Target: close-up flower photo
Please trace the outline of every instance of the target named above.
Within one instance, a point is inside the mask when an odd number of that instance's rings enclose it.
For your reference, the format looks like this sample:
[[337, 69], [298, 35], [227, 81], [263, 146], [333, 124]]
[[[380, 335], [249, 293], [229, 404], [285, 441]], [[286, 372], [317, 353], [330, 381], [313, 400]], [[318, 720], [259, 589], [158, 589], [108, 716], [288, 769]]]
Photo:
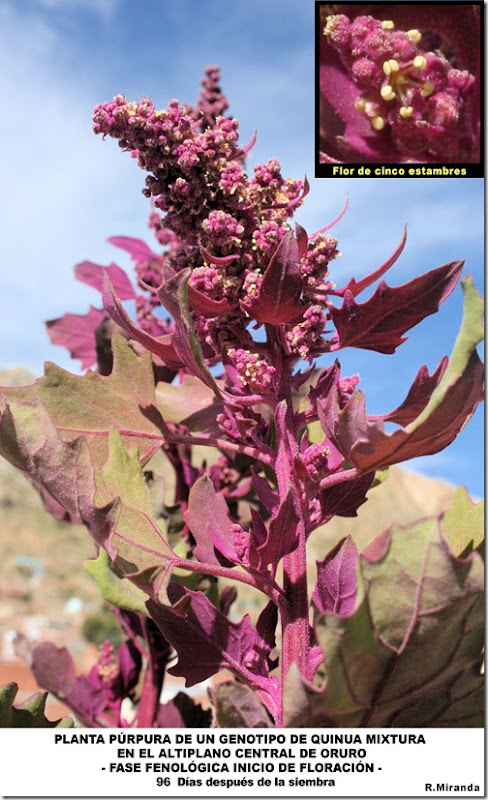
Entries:
[[483, 8], [479, 3], [375, 3], [319, 4], [318, 46], [319, 58], [319, 158], [321, 163], [433, 163], [475, 164], [480, 162], [481, 132], [481, 19]]

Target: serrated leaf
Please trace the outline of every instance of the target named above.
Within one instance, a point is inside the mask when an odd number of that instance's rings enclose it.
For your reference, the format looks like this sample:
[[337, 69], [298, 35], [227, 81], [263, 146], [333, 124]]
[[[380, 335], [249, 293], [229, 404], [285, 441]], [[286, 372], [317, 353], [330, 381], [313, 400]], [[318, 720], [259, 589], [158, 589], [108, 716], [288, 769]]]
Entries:
[[473, 550], [478, 549], [484, 539], [484, 502], [473, 503], [465, 487], [460, 485], [455, 494], [451, 505], [442, 518], [442, 527], [449, 541], [455, 555], [462, 556]]
[[147, 350], [160, 358], [168, 368], [177, 370], [182, 367], [183, 363], [173, 347], [172, 334], [165, 334], [156, 337], [143, 330], [133, 321], [124, 308], [108, 276], [105, 272], [103, 281], [102, 296], [105, 310], [111, 319]]
[[[469, 276], [462, 283], [464, 294], [464, 314], [461, 329], [456, 341], [450, 361], [439, 382], [430, 380], [430, 385], [433, 390], [429, 399], [422, 397], [422, 411], [405, 426], [388, 435], [385, 431], [383, 423], [366, 414], [364, 393], [357, 390], [341, 409], [337, 387], [332, 386], [327, 399], [318, 404], [318, 414], [326, 434], [352, 465], [363, 472], [380, 468], [419, 456], [437, 453], [449, 445], [470, 419], [483, 397], [483, 368], [475, 349], [483, 337], [482, 316], [483, 302]], [[417, 387], [419, 375], [414, 382]]]
[[256, 633], [247, 614], [239, 623], [232, 622], [215, 608], [205, 595], [200, 592], [193, 592], [175, 584], [171, 584], [168, 593], [174, 605], [170, 606], [158, 604], [151, 600], [147, 604], [150, 615], [166, 638], [172, 645], [178, 654], [178, 663], [168, 671], [173, 675], [184, 677], [188, 687], [207, 679], [222, 669], [228, 668], [243, 678], [243, 663], [246, 656], [252, 650], [256, 640]]
[[218, 684], [212, 693], [219, 727], [236, 728], [260, 728], [271, 727], [271, 721], [266, 709], [254, 692], [249, 687], [234, 681], [226, 681]]
[[446, 370], [440, 382], [432, 394], [428, 403], [421, 414], [407, 427], [408, 432], [412, 432], [419, 428], [445, 400], [447, 394], [453, 385], [468, 369], [476, 347], [483, 340], [484, 334], [483, 320], [484, 316], [484, 304], [483, 299], [477, 290], [470, 275], [460, 281], [464, 296], [464, 310], [462, 323]]
[[[70, 443], [82, 434], [89, 445], [90, 451], [96, 463], [103, 464], [108, 454], [108, 437], [111, 429], [118, 429], [128, 447], [137, 447], [142, 460], [153, 450], [155, 442], [161, 435], [159, 428], [141, 409], [149, 409], [154, 406], [154, 379], [151, 359], [147, 353], [143, 358], [136, 355], [122, 336], [115, 336], [113, 340], [114, 358], [113, 373], [107, 377], [91, 371], [81, 376], [76, 376], [51, 363], [47, 363], [44, 376], [31, 386], [2, 389], [12, 417], [13, 427], [28, 448], [31, 438], [33, 447], [43, 439], [42, 423], [38, 418], [40, 405], [45, 410], [61, 441]], [[38, 472], [42, 478], [43, 465], [41, 461], [35, 470], [29, 470], [34, 478]], [[0, 430], [0, 451], [3, 455], [3, 436]]]
[[36, 693], [23, 702], [17, 705], [13, 704], [19, 688], [17, 684], [13, 682], [0, 686], [0, 728], [70, 728], [74, 726], [73, 720], [66, 718], [51, 722], [44, 715], [47, 692], [40, 692]]
[[95, 331], [105, 317], [105, 311], [91, 306], [85, 315], [66, 313], [61, 317], [46, 322], [47, 331], [52, 344], [67, 348], [73, 359], [80, 360], [82, 368], [87, 369], [97, 362]]
[[148, 599], [145, 593], [128, 580], [118, 577], [111, 568], [110, 559], [105, 550], [101, 549], [97, 558], [84, 561], [83, 567], [99, 586], [102, 598], [107, 602], [124, 610], [131, 611], [147, 615], [147, 611], [145, 603]]
[[441, 304], [453, 290], [459, 278], [464, 261], [454, 261], [420, 276], [401, 286], [391, 287], [382, 281], [371, 298], [360, 304], [356, 303], [352, 291], [346, 288], [342, 308], [331, 307], [330, 312], [334, 324], [337, 330], [337, 341], [331, 349], [337, 350], [350, 346], [388, 354], [394, 353], [397, 347], [407, 339], [402, 335], [428, 316], [436, 312]]
[[456, 558], [451, 552], [438, 519], [428, 519], [403, 528], [394, 528], [382, 534], [367, 547], [360, 559], [361, 582], [358, 606], [348, 618], [326, 613], [317, 621], [316, 634], [324, 655], [325, 684], [322, 689], [307, 684], [292, 670], [288, 679], [287, 724], [296, 725], [342, 727], [468, 727], [482, 725], [484, 703], [482, 688], [481, 661], [484, 633], [483, 574], [482, 559], [476, 553], [464, 560]]
[[109, 438], [109, 458], [104, 467], [96, 471], [96, 485], [95, 506], [100, 507], [112, 507], [109, 515], [110, 529], [110, 537], [104, 544], [112, 560], [114, 567], [121, 576], [131, 575], [134, 582], [138, 582], [137, 573], [146, 572], [142, 577], [142, 585], [145, 589], [150, 572], [156, 580], [157, 573], [170, 569], [177, 558], [167, 541], [154, 517], [149, 491], [144, 478], [136, 451], [126, 452], [121, 436], [116, 431], [112, 431]]

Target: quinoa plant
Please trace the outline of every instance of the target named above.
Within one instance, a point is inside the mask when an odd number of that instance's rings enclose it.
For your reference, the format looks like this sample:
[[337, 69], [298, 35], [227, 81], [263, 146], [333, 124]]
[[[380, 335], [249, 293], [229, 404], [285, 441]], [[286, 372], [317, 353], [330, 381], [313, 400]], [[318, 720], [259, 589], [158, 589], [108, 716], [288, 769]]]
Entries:
[[[455, 439], [481, 401], [483, 368], [475, 349], [481, 337], [482, 301], [469, 276], [464, 278], [465, 316], [451, 358], [444, 357], [432, 374], [422, 365], [399, 407], [386, 414], [369, 414], [357, 375], [343, 376], [338, 358], [346, 346], [393, 356], [411, 328], [436, 311], [457, 285], [464, 263], [456, 260], [395, 287], [381, 280], [403, 251], [405, 234], [393, 255], [369, 275], [339, 288], [331, 279], [339, 249], [327, 226], [312, 235], [290, 220], [308, 192], [308, 182], [284, 178], [275, 158], [247, 173], [245, 159], [253, 144], [239, 145], [237, 120], [225, 115], [228, 103], [219, 86], [218, 68], [209, 67], [195, 108], [174, 101], [158, 112], [147, 98], [129, 103], [122, 94], [94, 108], [94, 133], [115, 138], [147, 174], [144, 191], [154, 206], [148, 221], [157, 241], [153, 250], [140, 240], [119, 236], [110, 242], [130, 253], [135, 265], [135, 285], [116, 263], [105, 268], [86, 261], [76, 266], [76, 278], [102, 292], [103, 305], [82, 316], [68, 314], [47, 324], [52, 341], [68, 348], [87, 371], [80, 377], [49, 363], [33, 386], [3, 389], [0, 424], [0, 453], [27, 475], [55, 516], [85, 525], [95, 544], [95, 557], [85, 565], [115, 612], [127, 640], [118, 649], [106, 642], [89, 676], [77, 676], [68, 651], [43, 642], [29, 656], [39, 685], [63, 698], [85, 726], [193, 727], [340, 726], [480, 726], [484, 698], [480, 665], [483, 633], [483, 587], [478, 508], [461, 488], [445, 515], [381, 532], [360, 555], [351, 536], [341, 540], [316, 563], [316, 583], [309, 584], [306, 544], [315, 531], [336, 516], [353, 517], [390, 465], [444, 449]], [[166, 669], [192, 687], [225, 669], [233, 675], [210, 688], [211, 709], [204, 709], [182, 691], [171, 702], [160, 702]], [[238, 586], [254, 588], [262, 601], [255, 621], [232, 612]], [[6, 725], [17, 715], [10, 689], [4, 702]], [[360, 303], [357, 296], [378, 281], [374, 294]], [[132, 317], [122, 302], [132, 300]]]

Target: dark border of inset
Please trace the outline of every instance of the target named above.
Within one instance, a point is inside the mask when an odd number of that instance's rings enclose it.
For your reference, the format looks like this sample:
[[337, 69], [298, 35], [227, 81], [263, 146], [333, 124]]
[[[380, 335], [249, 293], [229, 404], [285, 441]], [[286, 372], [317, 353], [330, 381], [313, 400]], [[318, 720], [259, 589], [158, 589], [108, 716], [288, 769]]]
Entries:
[[[320, 137], [319, 133], [320, 121], [320, 87], [319, 82], [321, 25], [320, 20], [320, 8], [328, 4], [323, 0], [315, 0], [315, 63], [314, 67], [315, 83], [315, 116], [314, 121], [315, 161], [315, 178], [361, 177], [370, 178], [396, 178], [400, 177], [411, 178], [452, 177], [465, 178], [485, 178], [485, 137], [486, 133], [485, 116], [485, 27], [486, 21], [484, 0], [473, 0], [465, 3], [453, 0], [447, 0], [447, 5], [476, 5], [480, 7], [481, 18], [480, 45], [480, 103], [481, 139], [480, 162], [475, 164], [409, 163], [369, 163], [361, 161], [332, 164], [320, 163]], [[420, 0], [407, 0], [399, 5], [430, 5]], [[348, 0], [347, 5], [371, 5], [363, 0]]]

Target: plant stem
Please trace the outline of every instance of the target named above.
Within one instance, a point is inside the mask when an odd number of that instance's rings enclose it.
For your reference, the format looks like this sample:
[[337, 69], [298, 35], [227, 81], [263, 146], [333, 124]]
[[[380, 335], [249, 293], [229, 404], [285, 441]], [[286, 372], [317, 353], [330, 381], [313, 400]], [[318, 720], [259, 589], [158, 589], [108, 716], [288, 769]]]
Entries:
[[298, 516], [297, 531], [298, 544], [295, 550], [283, 558], [283, 584], [284, 596], [279, 606], [282, 631], [281, 662], [281, 679], [282, 705], [279, 725], [283, 720], [283, 704], [285, 679], [291, 664], [295, 662], [303, 676], [307, 678], [310, 671], [309, 658], [310, 642], [309, 607], [307, 576], [306, 543], [306, 503], [303, 499], [303, 489], [297, 476], [294, 463], [295, 456], [299, 451], [297, 418], [293, 408], [290, 368], [286, 361], [278, 359], [280, 375], [280, 384], [279, 393], [281, 402], [275, 417], [277, 446], [276, 469], [280, 501], [284, 501], [291, 486], [293, 493], [295, 510]]
[[147, 621], [144, 619], [142, 623], [147, 644], [147, 655], [148, 661], [144, 678], [143, 688], [137, 710], [137, 727], [149, 728], [154, 726], [158, 711], [164, 673], [164, 669], [157, 665], [154, 657], [151, 632], [148, 629]]

